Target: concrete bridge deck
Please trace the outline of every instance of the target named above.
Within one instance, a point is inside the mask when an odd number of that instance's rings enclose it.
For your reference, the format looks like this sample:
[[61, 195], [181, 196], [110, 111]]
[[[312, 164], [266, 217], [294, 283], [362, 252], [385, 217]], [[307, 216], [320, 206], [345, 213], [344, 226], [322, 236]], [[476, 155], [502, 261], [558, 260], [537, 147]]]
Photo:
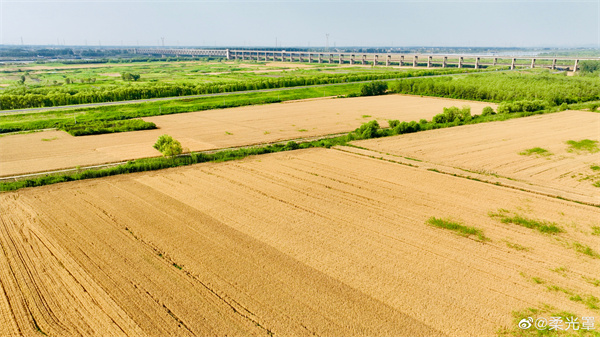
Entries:
[[140, 54], [165, 55], [208, 56], [221, 57], [232, 60], [280, 61], [295, 62], [375, 65], [395, 66], [432, 67], [456, 67], [460, 68], [469, 67], [480, 68], [484, 66], [509, 66], [511, 70], [520, 67], [527, 67], [532, 68], [539, 67], [577, 71], [579, 66], [579, 62], [583, 60], [600, 60], [600, 58], [573, 57], [523, 56], [510, 56], [458, 54], [413, 54], [391, 53], [359, 53], [337, 52], [320, 52], [273, 50], [246, 50], [224, 49], [186, 49], [164, 48], [146, 48], [142, 49], [135, 49], [134, 52]]

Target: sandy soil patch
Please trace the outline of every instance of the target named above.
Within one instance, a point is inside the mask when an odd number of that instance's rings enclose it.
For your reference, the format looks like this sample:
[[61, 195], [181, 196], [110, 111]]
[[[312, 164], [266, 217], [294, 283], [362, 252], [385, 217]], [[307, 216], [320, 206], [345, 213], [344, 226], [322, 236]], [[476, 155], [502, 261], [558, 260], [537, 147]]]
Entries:
[[99, 75], [110, 77], [121, 77], [121, 74], [119, 73], [100, 73]]
[[[512, 326], [512, 311], [546, 304], [581, 315], [599, 315], [562, 292], [546, 290], [552, 284], [584, 296], [598, 291], [582, 277], [595, 278], [599, 261], [567, 247], [574, 241], [593, 246], [597, 239], [590, 235], [592, 225], [598, 225], [598, 209], [330, 149], [312, 149], [261, 156], [235, 162], [198, 165], [154, 172], [61, 184], [0, 194], [1, 230], [0, 279], [5, 291], [0, 293], [1, 335], [36, 334], [36, 325], [47, 335], [268, 335], [292, 335], [495, 336], [498, 328]], [[518, 212], [524, 216], [558, 222], [567, 232], [551, 236], [490, 218], [487, 213], [500, 208]], [[451, 217], [482, 229], [490, 241], [482, 242], [425, 224], [430, 216]], [[505, 243], [521, 244], [529, 250], [514, 250]], [[544, 284], [533, 283], [531, 277], [542, 279]], [[560, 273], [550, 270], [565, 267]]]
[[[551, 187], [556, 190], [577, 193], [594, 199], [600, 205], [600, 188], [592, 186], [594, 181], [600, 181], [600, 172], [591, 170], [591, 165], [600, 165], [600, 157], [598, 153], [581, 152], [568, 152], [569, 146], [565, 143], [570, 140], [578, 141], [585, 139], [600, 141], [600, 114], [586, 111], [566, 111], [558, 113], [549, 114], [498, 122], [434, 130], [425, 132], [356, 142], [357, 145], [380, 152], [409, 157], [463, 169], [476, 173], [507, 177], [542, 187]], [[538, 147], [549, 151], [551, 155], [523, 155], [519, 153]]]
[[[387, 96], [305, 101], [206, 111], [145, 118], [144, 120], [156, 123], [159, 129], [106, 135], [71, 137], [59, 131], [30, 134], [13, 135], [0, 138], [0, 175], [4, 176], [79, 166], [84, 166], [160, 155], [152, 146], [160, 135], [169, 134], [181, 142], [182, 146], [194, 151], [231, 147], [305, 137], [309, 137], [351, 131], [369, 120], [376, 119], [384, 126], [390, 118], [408, 121], [427, 119], [442, 111], [443, 107], [470, 104], [474, 113], [479, 113], [487, 103], [397, 95]], [[53, 137], [61, 138], [50, 142], [40, 140]]]

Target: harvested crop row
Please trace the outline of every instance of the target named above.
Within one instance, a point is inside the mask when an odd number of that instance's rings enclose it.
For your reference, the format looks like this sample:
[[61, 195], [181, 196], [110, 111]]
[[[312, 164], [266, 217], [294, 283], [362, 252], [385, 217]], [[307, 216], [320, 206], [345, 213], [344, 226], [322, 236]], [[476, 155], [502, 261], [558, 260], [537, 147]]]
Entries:
[[387, 138], [361, 141], [354, 143], [368, 149], [463, 169], [468, 172], [505, 177], [543, 187], [548, 187], [600, 200], [600, 189], [594, 185], [600, 178], [593, 169], [599, 162], [598, 155], [591, 151], [573, 151], [569, 141], [600, 141], [598, 126], [600, 122], [600, 114], [594, 112], [578, 111], [565, 111], [557, 113], [522, 118], [500, 122], [471, 125]]
[[[511, 311], [546, 303], [571, 312], [593, 314], [583, 304], [533, 283], [521, 275], [534, 275], [563, 288], [576, 289], [578, 294], [591, 294], [596, 289], [583, 278], [593, 279], [597, 259], [564, 246], [564, 241], [593, 245], [592, 227], [597, 225], [598, 209], [405, 166], [330, 149], [308, 149], [260, 156], [235, 162], [202, 164], [181, 168], [35, 188], [0, 195], [3, 237], [8, 257], [0, 269], [0, 283], [15, 285], [0, 298], [0, 308], [13, 307], [5, 328], [9, 334], [35, 330], [34, 318], [39, 329], [49, 334], [63, 334], [63, 328], [74, 334], [155, 335], [255, 335], [455, 335], [494, 335], [498, 328], [512, 325]], [[551, 237], [518, 225], [501, 223], [487, 214], [500, 208], [560, 224], [566, 231]], [[454, 218], [485, 233], [485, 242], [426, 224], [430, 217]], [[548, 269], [568, 265], [567, 278]], [[56, 289], [51, 277], [63, 276], [65, 285]], [[89, 310], [103, 313], [107, 320], [92, 320]], [[505, 244], [505, 240], [529, 248], [520, 252]], [[40, 312], [44, 302], [52, 315]], [[68, 290], [82, 298], [63, 295]]]

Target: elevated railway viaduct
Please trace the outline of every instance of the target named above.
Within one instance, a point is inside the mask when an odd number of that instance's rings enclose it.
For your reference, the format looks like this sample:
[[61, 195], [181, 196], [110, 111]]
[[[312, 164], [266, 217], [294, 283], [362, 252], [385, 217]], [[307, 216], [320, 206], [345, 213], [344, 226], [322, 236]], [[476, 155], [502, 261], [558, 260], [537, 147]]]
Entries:
[[435, 67], [454, 67], [461, 68], [466, 67], [478, 69], [483, 67], [496, 66], [506, 66], [512, 69], [541, 67], [551, 69], [577, 71], [581, 60], [600, 60], [600, 58], [556, 57], [475, 55], [467, 54], [412, 54], [390, 53], [364, 53], [330, 52], [290, 51], [282, 50], [249, 50], [215, 49], [145, 48], [143, 49], [133, 49], [136, 54], [187, 56], [198, 56], [221, 57], [231, 60], [244, 60], [267, 61], [343, 64], [356, 65], [390, 66]]

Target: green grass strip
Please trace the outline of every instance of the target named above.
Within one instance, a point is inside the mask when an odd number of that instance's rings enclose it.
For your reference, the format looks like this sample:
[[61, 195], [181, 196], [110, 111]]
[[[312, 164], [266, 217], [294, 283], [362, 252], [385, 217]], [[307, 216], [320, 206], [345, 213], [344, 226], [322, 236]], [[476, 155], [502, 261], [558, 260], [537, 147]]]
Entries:
[[498, 218], [503, 223], [509, 223], [514, 224], [528, 228], [537, 230], [542, 233], [551, 234], [555, 234], [560, 233], [565, 231], [556, 224], [557, 223], [551, 222], [543, 221], [527, 218], [518, 214], [513, 214], [515, 215], [508, 214], [506, 210], [500, 210], [496, 213], [490, 212], [489, 216], [493, 218]]
[[483, 234], [482, 230], [478, 229], [474, 227], [465, 226], [455, 221], [449, 219], [445, 219], [432, 217], [427, 221], [427, 223], [436, 227], [451, 230], [458, 233], [458, 234], [463, 236], [468, 237], [472, 235], [476, 235], [480, 241], [484, 241], [489, 240]]
[[535, 147], [533, 148], [527, 149], [519, 153], [521, 155], [527, 155], [527, 156], [535, 154], [535, 155], [544, 156], [548, 156], [552, 155], [552, 153], [545, 149], [539, 147]]

